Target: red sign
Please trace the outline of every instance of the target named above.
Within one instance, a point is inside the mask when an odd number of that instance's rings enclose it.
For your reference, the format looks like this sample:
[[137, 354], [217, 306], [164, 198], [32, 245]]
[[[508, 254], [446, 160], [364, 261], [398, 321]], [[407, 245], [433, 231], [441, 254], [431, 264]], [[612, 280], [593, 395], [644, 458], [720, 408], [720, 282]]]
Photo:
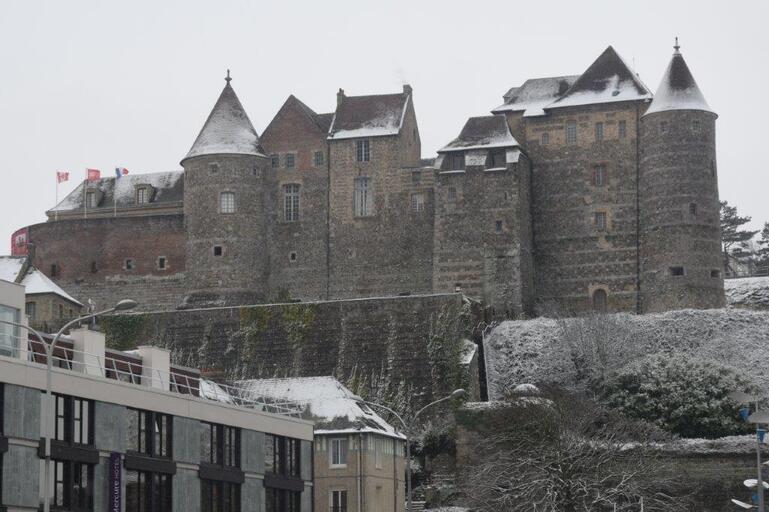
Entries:
[[28, 228], [25, 227], [18, 230], [12, 234], [11, 241], [11, 256], [26, 256], [28, 253]]

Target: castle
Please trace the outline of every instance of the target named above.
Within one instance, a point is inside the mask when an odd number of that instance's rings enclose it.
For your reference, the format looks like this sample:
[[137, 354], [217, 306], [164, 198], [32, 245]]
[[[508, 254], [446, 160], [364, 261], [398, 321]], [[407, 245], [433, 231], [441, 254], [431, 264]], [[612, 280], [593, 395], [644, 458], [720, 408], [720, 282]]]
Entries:
[[130, 294], [146, 309], [440, 293], [461, 291], [508, 317], [549, 312], [576, 313], [592, 310], [650, 312], [687, 307], [706, 308], [724, 306], [715, 146], [715, 113], [709, 108], [677, 46], [655, 96], [610, 46], [581, 75], [531, 79], [509, 90], [491, 115], [469, 118], [457, 137], [439, 150], [435, 160], [422, 160], [414, 93], [408, 84], [396, 95], [347, 96], [340, 88], [335, 112], [318, 114], [291, 95], [259, 137], [227, 78], [225, 86], [190, 151], [181, 161], [183, 171], [130, 175], [83, 183], [47, 214], [49, 221], [21, 229], [34, 265], [82, 303], [91, 298], [104, 304]]

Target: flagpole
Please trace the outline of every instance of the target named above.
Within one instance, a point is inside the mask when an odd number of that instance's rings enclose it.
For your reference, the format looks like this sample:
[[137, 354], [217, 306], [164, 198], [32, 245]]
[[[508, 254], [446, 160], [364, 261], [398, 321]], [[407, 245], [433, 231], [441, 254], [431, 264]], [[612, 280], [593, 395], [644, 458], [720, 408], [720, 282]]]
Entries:
[[86, 169], [86, 179], [84, 180], [83, 187], [83, 197], [84, 219], [87, 219], [87, 184], [88, 180], [87, 179], [88, 172]]
[[58, 202], [58, 198], [59, 180], [59, 176], [57, 171], [56, 180], [56, 185], [55, 202], [54, 213], [56, 222], [58, 219], [58, 208], [57, 210]]
[[113, 199], [113, 218], [116, 217], [117, 203], [117, 195], [116, 191], [118, 184], [118, 175], [116, 171], [116, 175], [114, 179], [113, 192], [112, 191]]

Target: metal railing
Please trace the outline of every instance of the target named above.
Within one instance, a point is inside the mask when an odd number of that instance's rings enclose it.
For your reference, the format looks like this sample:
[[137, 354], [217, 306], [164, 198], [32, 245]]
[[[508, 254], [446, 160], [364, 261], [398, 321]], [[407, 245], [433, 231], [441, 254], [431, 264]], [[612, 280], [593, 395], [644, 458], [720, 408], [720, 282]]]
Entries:
[[[55, 347], [52, 357], [52, 366], [57, 368], [159, 390], [163, 390], [254, 410], [301, 418], [303, 408], [298, 403], [256, 396], [244, 388], [216, 382], [181, 371], [174, 371], [173, 367], [168, 371], [143, 366], [141, 358], [126, 354], [116, 358], [108, 354], [91, 354], [60, 343]], [[34, 364], [47, 365], [46, 350], [41, 341], [16, 336], [9, 334], [0, 339], [0, 354], [19, 359], [21, 351], [18, 347], [27, 342], [27, 361]], [[6, 343], [13, 340], [17, 343]]]

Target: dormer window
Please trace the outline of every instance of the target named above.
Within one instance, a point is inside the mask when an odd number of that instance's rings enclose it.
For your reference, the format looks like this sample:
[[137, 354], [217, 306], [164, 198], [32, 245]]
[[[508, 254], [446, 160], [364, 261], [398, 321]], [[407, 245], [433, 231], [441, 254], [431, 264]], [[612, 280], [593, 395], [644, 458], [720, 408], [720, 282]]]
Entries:
[[149, 199], [148, 196], [148, 191], [146, 187], [139, 187], [136, 191], [136, 204], [143, 204], [147, 203]]
[[504, 150], [493, 150], [490, 155], [490, 168], [502, 168], [506, 167], [506, 156]]
[[96, 208], [97, 206], [97, 196], [95, 191], [88, 191], [86, 194], [86, 207], [89, 208]]
[[451, 159], [451, 170], [465, 170], [465, 160], [464, 153], [458, 153], [452, 154]]

